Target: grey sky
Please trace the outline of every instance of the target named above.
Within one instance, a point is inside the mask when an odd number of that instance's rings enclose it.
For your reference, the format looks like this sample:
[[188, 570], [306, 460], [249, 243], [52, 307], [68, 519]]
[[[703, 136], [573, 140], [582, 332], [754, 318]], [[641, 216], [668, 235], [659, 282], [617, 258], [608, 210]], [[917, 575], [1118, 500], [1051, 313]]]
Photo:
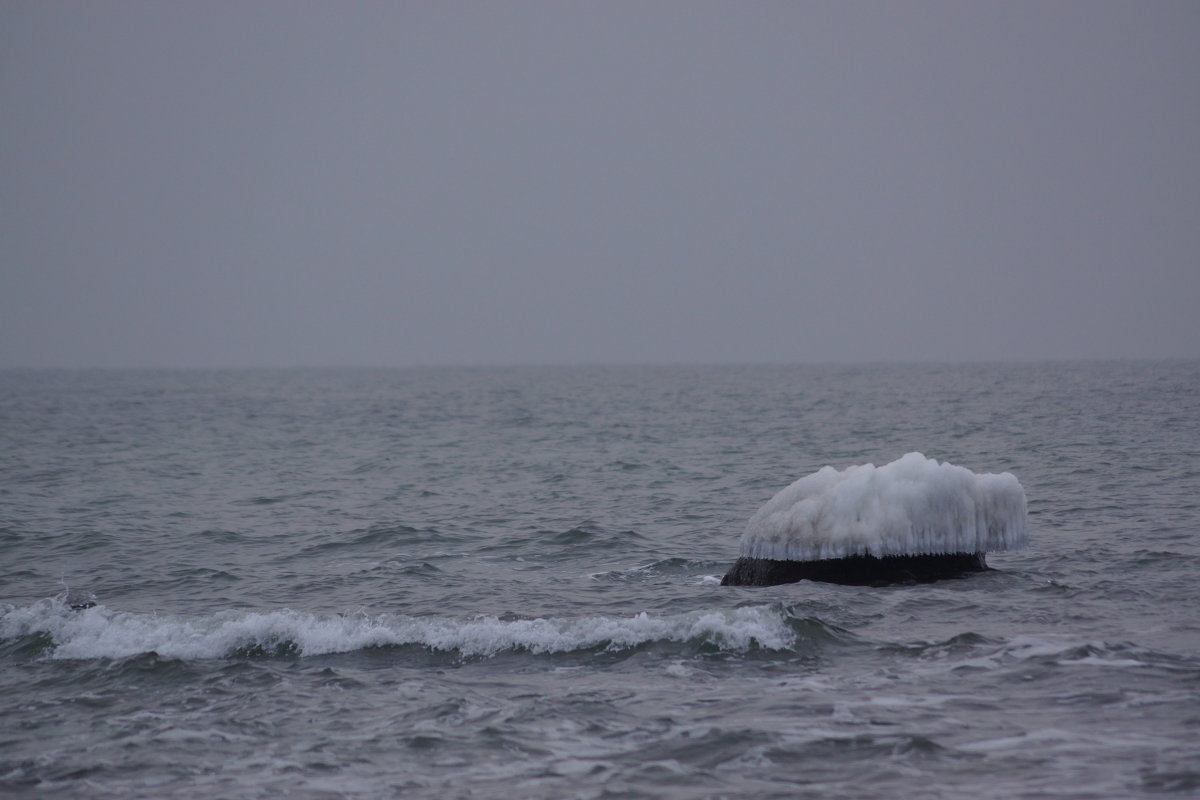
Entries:
[[5, 2], [0, 11], [0, 366], [171, 366], [949, 360], [1200, 356], [1200, 4], [1193, 2], [506, 2], [446, 3], [156, 2]]

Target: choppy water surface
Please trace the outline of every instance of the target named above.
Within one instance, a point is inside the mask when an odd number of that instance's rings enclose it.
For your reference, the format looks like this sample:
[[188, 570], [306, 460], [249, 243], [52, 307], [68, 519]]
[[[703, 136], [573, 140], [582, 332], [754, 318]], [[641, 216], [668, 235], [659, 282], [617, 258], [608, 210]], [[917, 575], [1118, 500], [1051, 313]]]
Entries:
[[[969, 366], [632, 368], [178, 372], [0, 372], [0, 795], [15, 797], [822, 797], [1116, 797], [1196, 794], [1200, 779], [1200, 362]], [[884, 463], [913, 450], [981, 472], [1012, 471], [1028, 492], [1032, 548], [988, 557], [995, 571], [937, 584], [871, 588], [802, 583], [768, 588], [719, 587], [747, 518], [782, 486], [826, 464]], [[94, 594], [97, 606], [70, 610], [71, 599]]]

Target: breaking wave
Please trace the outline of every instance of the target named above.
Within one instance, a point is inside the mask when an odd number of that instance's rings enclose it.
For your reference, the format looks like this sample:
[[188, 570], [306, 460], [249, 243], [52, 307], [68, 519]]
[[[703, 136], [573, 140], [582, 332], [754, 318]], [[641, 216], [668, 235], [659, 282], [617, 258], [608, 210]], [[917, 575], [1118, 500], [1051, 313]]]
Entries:
[[490, 657], [509, 650], [545, 654], [595, 649], [617, 651], [659, 642], [691, 643], [733, 652], [791, 649], [797, 640], [795, 621], [779, 606], [758, 606], [661, 616], [547, 618], [527, 619], [418, 617], [389, 614], [320, 615], [289, 610], [262, 612], [223, 612], [194, 618], [115, 611], [102, 606], [73, 611], [59, 598], [21, 607], [0, 605], [0, 643], [40, 639], [43, 655], [57, 659], [124, 658], [146, 653], [178, 659], [210, 659], [251, 654], [321, 655], [392, 646], [417, 646], [467, 657]]

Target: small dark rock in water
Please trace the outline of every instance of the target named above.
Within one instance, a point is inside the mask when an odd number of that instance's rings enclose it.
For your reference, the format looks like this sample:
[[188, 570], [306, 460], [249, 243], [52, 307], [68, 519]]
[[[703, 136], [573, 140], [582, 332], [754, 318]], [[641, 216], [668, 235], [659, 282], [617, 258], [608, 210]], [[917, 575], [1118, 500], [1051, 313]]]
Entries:
[[76, 590], [68, 591], [65, 601], [66, 605], [72, 610], [84, 610], [96, 606], [96, 596], [90, 592]]
[[967, 573], [988, 570], [983, 553], [958, 553], [954, 554], [874, 557], [870, 555], [810, 561], [795, 561], [740, 557], [722, 580], [722, 585], [743, 586], [768, 586], [809, 580], [849, 585], [881, 586], [898, 583], [921, 583], [962, 576]]

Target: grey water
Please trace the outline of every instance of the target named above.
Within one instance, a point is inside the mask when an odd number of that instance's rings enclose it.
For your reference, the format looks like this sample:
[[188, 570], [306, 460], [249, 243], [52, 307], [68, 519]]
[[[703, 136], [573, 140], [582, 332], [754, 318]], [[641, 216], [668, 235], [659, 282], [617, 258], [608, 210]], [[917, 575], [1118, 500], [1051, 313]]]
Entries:
[[[0, 372], [0, 796], [16, 798], [457, 798], [897, 798], [1103, 798], [1196, 795], [1200, 777], [1200, 361], [950, 365]], [[988, 556], [992, 571], [930, 584], [862, 588], [805, 582], [766, 588], [718, 586], [748, 517], [780, 488], [825, 465], [884, 464], [912, 450], [980, 472], [1013, 472], [1028, 494], [1031, 547]]]

